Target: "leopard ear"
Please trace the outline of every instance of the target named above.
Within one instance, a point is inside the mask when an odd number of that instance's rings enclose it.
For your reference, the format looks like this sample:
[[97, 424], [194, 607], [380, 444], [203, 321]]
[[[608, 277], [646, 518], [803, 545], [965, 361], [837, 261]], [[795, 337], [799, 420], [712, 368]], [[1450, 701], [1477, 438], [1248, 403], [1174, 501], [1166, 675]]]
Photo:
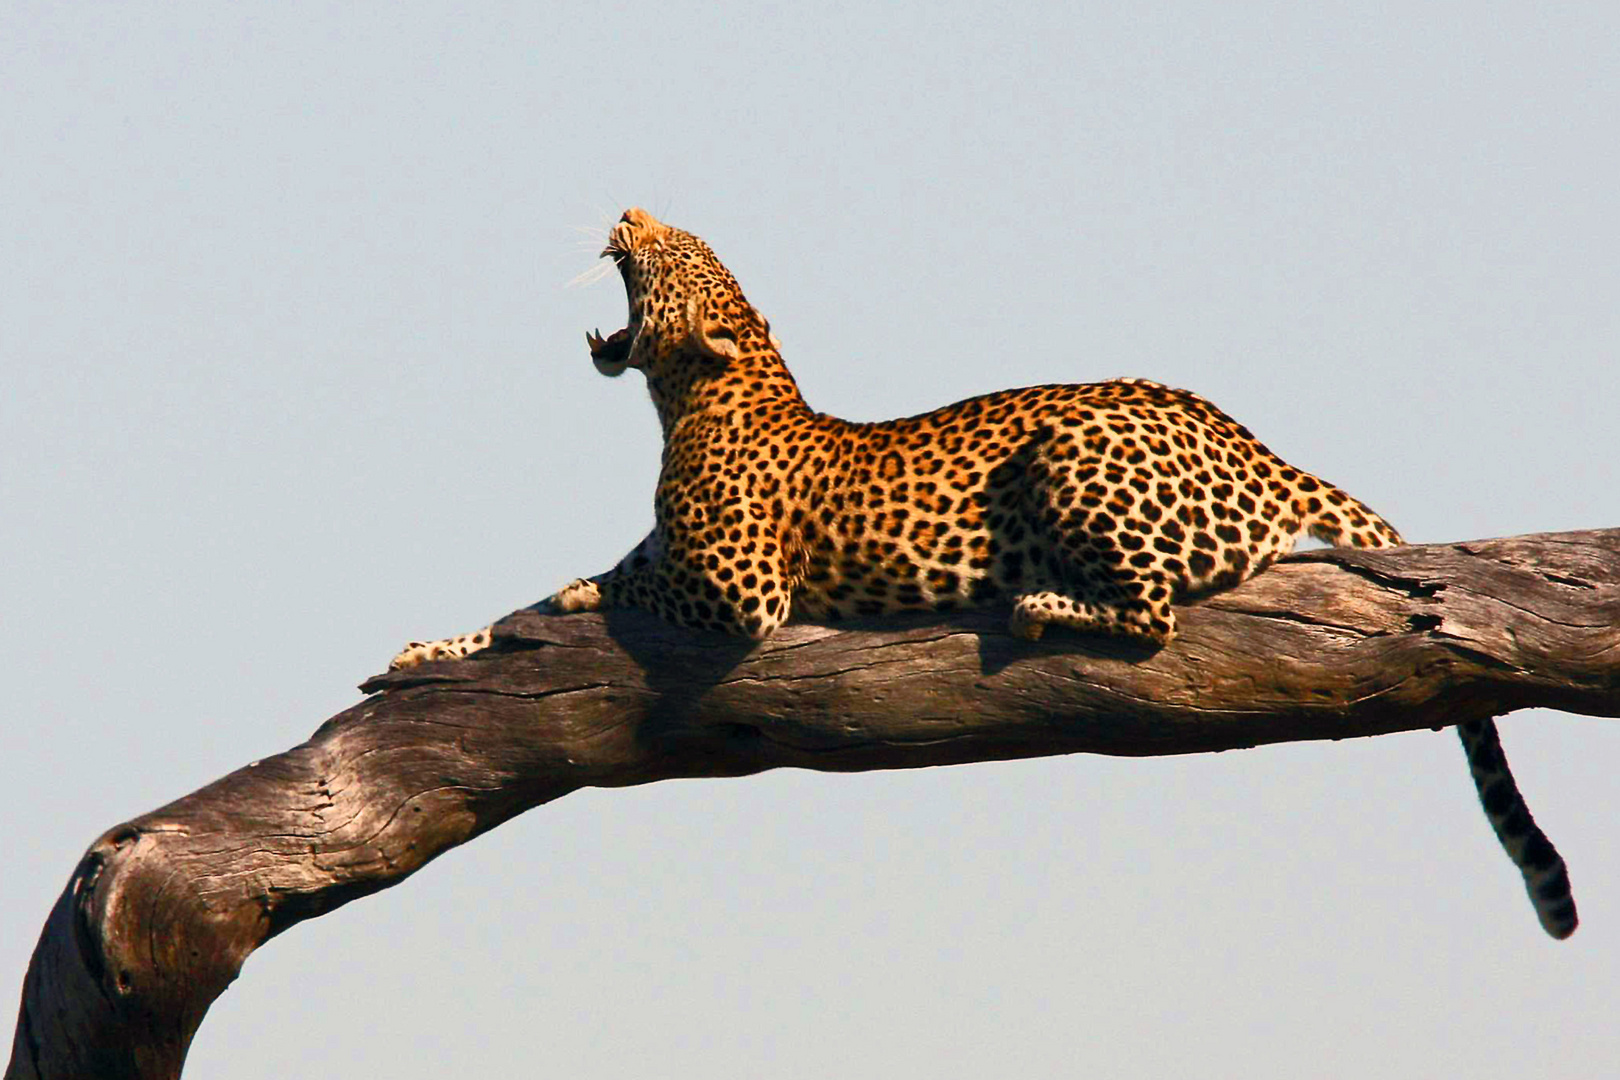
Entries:
[[717, 359], [728, 362], [738, 360], [741, 355], [740, 342], [737, 332], [729, 322], [714, 316], [711, 312], [700, 307], [693, 314], [691, 322], [693, 343], [702, 351]]
[[737, 360], [741, 354], [737, 334], [730, 326], [722, 322], [704, 322], [699, 330], [700, 342], [704, 349], [719, 359], [730, 361]]

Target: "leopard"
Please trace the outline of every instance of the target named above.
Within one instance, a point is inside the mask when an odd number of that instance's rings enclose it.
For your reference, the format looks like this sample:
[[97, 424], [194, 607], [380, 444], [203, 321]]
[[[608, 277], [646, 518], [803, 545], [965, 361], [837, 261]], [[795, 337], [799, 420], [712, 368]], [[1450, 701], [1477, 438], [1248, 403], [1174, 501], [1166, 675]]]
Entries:
[[[745, 297], [736, 279], [701, 238], [632, 207], [614, 224], [602, 255], [616, 266], [628, 296], [628, 323], [610, 335], [586, 334], [592, 364], [605, 377], [641, 372], [663, 433], [653, 530], [609, 571], [572, 581], [536, 607], [553, 615], [627, 607], [652, 612], [681, 627], [763, 641], [790, 619], [823, 622], [1004, 605], [1011, 635], [1035, 642], [1052, 626], [1160, 650], [1177, 636], [1176, 604], [1250, 579], [1308, 535], [1328, 545], [1378, 549], [1404, 543], [1394, 526], [1341, 488], [1284, 462], [1239, 423], [1198, 394], [1138, 377], [990, 392], [918, 415], [882, 422], [853, 422], [815, 411], [805, 402], [768, 320]], [[1578, 923], [1565, 863], [1532, 818], [1507, 765], [1494, 720], [1475, 720], [1457, 725], [1478, 794], [1496, 835], [1521, 873], [1543, 928], [1556, 939], [1568, 937]], [[389, 665], [394, 670], [475, 655], [494, 641], [491, 627], [457, 637], [409, 644]]]

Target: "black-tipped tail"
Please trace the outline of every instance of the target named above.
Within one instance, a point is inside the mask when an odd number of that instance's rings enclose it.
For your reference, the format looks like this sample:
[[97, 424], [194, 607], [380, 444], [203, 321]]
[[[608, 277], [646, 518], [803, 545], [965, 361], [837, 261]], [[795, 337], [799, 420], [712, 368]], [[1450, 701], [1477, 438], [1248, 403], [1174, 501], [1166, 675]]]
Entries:
[[1541, 829], [1537, 826], [1507, 764], [1493, 719], [1463, 723], [1457, 726], [1483, 808], [1501, 844], [1523, 876], [1532, 903], [1545, 930], [1556, 939], [1568, 938], [1579, 924], [1566, 864]]

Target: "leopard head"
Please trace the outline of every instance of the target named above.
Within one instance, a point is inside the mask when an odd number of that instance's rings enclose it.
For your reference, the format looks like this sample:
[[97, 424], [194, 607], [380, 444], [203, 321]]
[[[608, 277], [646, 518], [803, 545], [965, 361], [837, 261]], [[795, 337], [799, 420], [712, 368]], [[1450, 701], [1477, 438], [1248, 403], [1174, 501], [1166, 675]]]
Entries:
[[586, 335], [594, 365], [604, 376], [619, 376], [627, 367], [640, 369], [651, 379], [670, 379], [689, 366], [715, 373], [751, 354], [777, 348], [766, 321], [747, 301], [733, 276], [699, 237], [662, 223], [643, 210], [634, 207], [624, 213], [612, 231], [602, 256], [615, 261], [625, 285], [629, 311], [627, 326], [604, 338], [597, 331]]

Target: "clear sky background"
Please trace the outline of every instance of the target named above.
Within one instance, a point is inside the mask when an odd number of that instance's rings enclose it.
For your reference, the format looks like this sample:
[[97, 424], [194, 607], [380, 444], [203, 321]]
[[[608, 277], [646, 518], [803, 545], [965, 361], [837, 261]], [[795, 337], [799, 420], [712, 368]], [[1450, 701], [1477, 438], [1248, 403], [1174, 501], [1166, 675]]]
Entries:
[[[1002, 386], [1140, 375], [1204, 392], [1291, 461], [1348, 488], [1423, 543], [1619, 524], [1620, 10], [1612, 4], [1090, 5], [1017, 13], [986, 5], [660, 4], [4, 4], [0, 10], [0, 609], [11, 658], [0, 714], [0, 985], [13, 1002], [41, 924], [84, 847], [104, 829], [305, 738], [407, 639], [466, 631], [612, 563], [649, 527], [660, 437], [638, 376], [597, 376], [582, 334], [623, 324], [618, 280], [572, 287], [621, 208], [637, 203], [708, 239], [774, 326], [811, 404], [858, 420], [901, 416]], [[202, 1077], [525, 1075], [604, 1077], [828, 1076], [1596, 1077], [1620, 1061], [1620, 726], [1530, 712], [1503, 723], [1510, 756], [1536, 814], [1569, 859], [1585, 925], [1567, 944], [1548, 940], [1484, 822], [1451, 731], [1153, 761], [1081, 757], [858, 776], [788, 773], [574, 794], [447, 855], [401, 886], [299, 927], [257, 952], [200, 1029], [187, 1074]]]

